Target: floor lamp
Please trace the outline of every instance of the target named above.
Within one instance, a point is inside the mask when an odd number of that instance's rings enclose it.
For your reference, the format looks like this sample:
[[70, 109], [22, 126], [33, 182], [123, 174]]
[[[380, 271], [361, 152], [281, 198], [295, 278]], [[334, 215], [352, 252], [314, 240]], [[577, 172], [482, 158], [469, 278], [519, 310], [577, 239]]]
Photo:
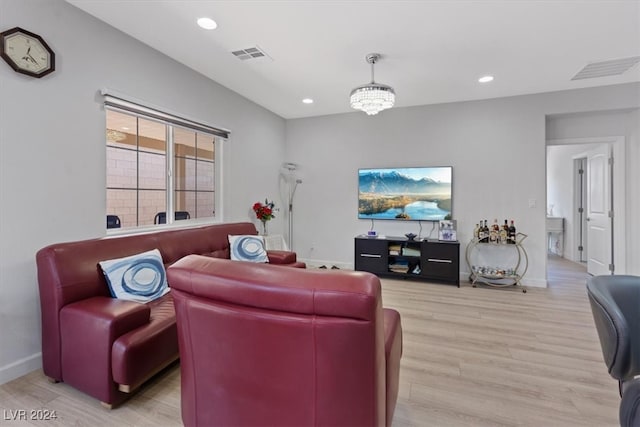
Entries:
[[295, 179], [294, 181], [294, 176], [293, 172], [297, 169], [297, 165], [291, 163], [287, 163], [283, 166], [289, 171], [288, 182], [288, 188], [289, 192], [288, 203], [288, 244], [289, 250], [293, 250], [292, 244], [293, 242], [293, 201], [294, 195], [298, 185], [302, 183], [302, 179]]

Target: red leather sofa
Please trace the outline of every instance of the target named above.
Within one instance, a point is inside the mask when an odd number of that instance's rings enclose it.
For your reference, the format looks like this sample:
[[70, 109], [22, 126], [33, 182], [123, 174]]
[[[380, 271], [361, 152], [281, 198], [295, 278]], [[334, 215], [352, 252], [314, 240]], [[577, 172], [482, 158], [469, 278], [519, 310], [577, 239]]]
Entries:
[[270, 265], [228, 261], [193, 255], [180, 260], [168, 268], [167, 275], [171, 283], [177, 318], [181, 363], [181, 396], [182, 420], [186, 426], [237, 426], [241, 425], [296, 426], [391, 426], [398, 393], [399, 367], [402, 350], [402, 333], [398, 311], [382, 308], [380, 280], [370, 273], [347, 271], [326, 271], [276, 268]]
[[[40, 250], [36, 256], [42, 320], [42, 353], [44, 374], [54, 382], [62, 381], [100, 400], [106, 406], [110, 407], [123, 401], [131, 391], [178, 358], [178, 346], [175, 313], [171, 292], [149, 303], [144, 304], [112, 298], [98, 262], [128, 256], [158, 248], [166, 266], [189, 254], [199, 254], [217, 258], [230, 258], [228, 235], [256, 234], [255, 226], [250, 223], [231, 223], [129, 236], [97, 239], [51, 245]], [[304, 263], [297, 262], [295, 253], [283, 251], [268, 251], [270, 263], [304, 268]]]

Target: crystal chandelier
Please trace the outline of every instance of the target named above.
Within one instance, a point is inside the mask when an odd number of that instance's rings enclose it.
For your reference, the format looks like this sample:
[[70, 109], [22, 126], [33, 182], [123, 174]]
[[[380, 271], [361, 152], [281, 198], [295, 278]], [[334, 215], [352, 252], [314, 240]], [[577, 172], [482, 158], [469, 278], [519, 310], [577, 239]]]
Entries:
[[351, 91], [350, 98], [350, 104], [352, 108], [364, 111], [368, 115], [374, 115], [385, 109], [392, 108], [395, 102], [395, 92], [392, 87], [374, 82], [374, 65], [380, 58], [380, 54], [373, 53], [366, 56], [366, 60], [371, 66], [371, 82], [367, 84], [357, 87]]

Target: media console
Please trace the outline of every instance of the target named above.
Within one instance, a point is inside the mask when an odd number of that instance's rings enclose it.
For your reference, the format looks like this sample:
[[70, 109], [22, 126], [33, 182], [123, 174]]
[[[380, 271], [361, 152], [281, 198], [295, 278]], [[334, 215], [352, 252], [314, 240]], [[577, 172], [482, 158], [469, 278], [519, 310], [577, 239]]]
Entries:
[[379, 276], [409, 278], [438, 281], [453, 283], [460, 287], [459, 278], [459, 257], [460, 245], [458, 241], [452, 242], [433, 240], [410, 240], [404, 237], [377, 237], [357, 236], [355, 240], [355, 270], [370, 272]]

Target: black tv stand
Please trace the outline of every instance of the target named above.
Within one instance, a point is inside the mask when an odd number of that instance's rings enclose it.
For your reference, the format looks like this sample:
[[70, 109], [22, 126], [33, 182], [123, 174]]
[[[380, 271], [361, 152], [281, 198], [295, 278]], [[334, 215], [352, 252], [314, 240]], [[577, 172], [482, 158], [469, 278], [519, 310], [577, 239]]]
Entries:
[[459, 255], [460, 245], [458, 241], [418, 240], [410, 240], [405, 237], [379, 237], [357, 236], [355, 240], [355, 270], [370, 272], [382, 277], [411, 278], [452, 283], [460, 287], [459, 276]]

